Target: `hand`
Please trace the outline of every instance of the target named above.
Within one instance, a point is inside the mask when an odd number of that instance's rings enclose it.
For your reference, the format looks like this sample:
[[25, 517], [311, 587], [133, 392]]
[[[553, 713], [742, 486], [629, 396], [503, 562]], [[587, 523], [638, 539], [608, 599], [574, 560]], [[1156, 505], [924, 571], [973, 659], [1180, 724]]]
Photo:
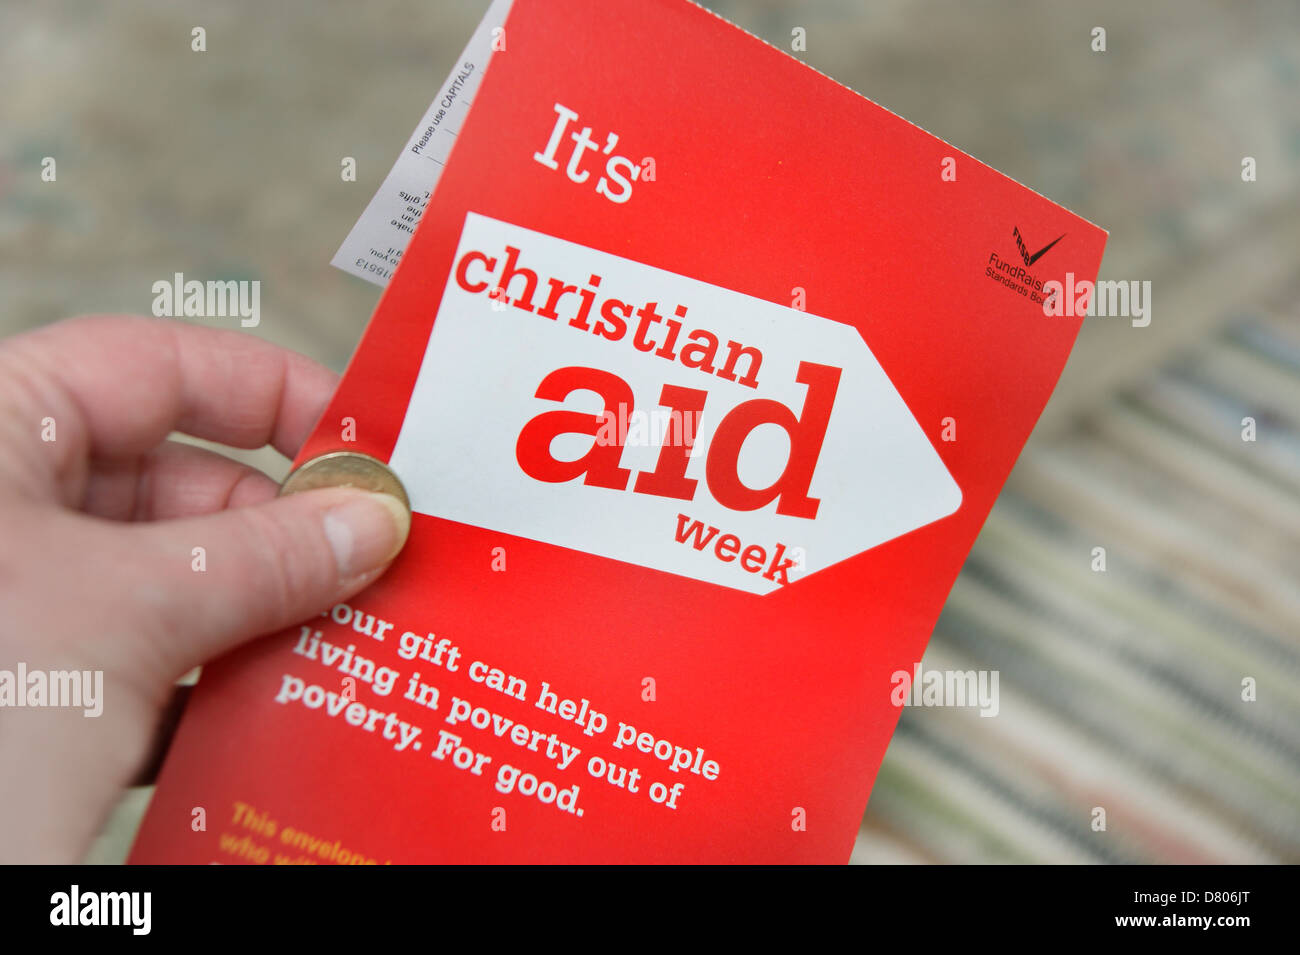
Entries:
[[[0, 342], [0, 862], [76, 862], [83, 857], [115, 801], [148, 756], [152, 738], [179, 675], [251, 638], [286, 628], [361, 590], [381, 574], [406, 541], [410, 516], [395, 498], [350, 489], [323, 489], [276, 499], [277, 485], [260, 472], [206, 450], [166, 440], [173, 430], [247, 449], [270, 444], [288, 456], [296, 452], [331, 396], [337, 376], [311, 361], [247, 335], [149, 319], [102, 317], [68, 321]], [[13, 689], [21, 662], [27, 671], [96, 671], [102, 673], [102, 714], [87, 717], [85, 708], [12, 708], [5, 700], [5, 670]], [[200, 546], [205, 569], [195, 569]]]

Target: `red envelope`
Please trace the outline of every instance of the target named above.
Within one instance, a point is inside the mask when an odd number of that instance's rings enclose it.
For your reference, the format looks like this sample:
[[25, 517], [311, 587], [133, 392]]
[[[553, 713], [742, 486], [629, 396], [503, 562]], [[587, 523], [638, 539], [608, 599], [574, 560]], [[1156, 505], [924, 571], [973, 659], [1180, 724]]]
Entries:
[[913, 670], [964, 558], [1063, 368], [1081, 319], [1044, 314], [1045, 284], [1096, 279], [1105, 232], [699, 7], [681, 1], [514, 0], [505, 52], [496, 53], [421, 224], [302, 460], [330, 450], [356, 450], [388, 461], [408, 488], [415, 513], [409, 544], [383, 579], [345, 605], [209, 666], [192, 698], [132, 855], [132, 862], [842, 862], [848, 859], [877, 768], [899, 715], [892, 674]]

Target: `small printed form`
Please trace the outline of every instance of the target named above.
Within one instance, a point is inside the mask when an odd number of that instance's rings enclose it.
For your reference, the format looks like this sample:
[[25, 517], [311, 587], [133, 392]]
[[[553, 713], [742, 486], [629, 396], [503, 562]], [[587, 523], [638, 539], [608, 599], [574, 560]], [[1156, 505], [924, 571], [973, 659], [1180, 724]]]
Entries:
[[470, 109], [494, 50], [506, 47], [505, 20], [513, 0], [493, 0], [486, 14], [379, 189], [331, 261], [334, 266], [380, 286], [386, 286], [417, 227]]
[[141, 863], [682, 862], [846, 862], [898, 715], [896, 674], [913, 673], [956, 576], [1063, 369], [1082, 318], [1044, 313], [1044, 286], [1095, 280], [1106, 238], [1102, 230], [687, 0], [498, 0], [334, 263], [386, 288], [342, 383], [298, 459], [348, 449], [386, 460], [408, 489], [414, 513], [409, 543], [383, 578], [355, 598], [204, 668], [131, 857]]

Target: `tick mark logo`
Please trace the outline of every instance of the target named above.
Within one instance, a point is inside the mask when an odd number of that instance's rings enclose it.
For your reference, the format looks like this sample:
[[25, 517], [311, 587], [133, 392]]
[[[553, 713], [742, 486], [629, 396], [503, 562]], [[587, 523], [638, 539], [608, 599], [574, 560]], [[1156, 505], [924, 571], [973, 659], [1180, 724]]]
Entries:
[[1013, 227], [1013, 233], [1019, 253], [1026, 266], [1030, 267], [1065, 237], [1065, 233], [1035, 253], [1030, 253], [1024, 238], [1017, 227]]

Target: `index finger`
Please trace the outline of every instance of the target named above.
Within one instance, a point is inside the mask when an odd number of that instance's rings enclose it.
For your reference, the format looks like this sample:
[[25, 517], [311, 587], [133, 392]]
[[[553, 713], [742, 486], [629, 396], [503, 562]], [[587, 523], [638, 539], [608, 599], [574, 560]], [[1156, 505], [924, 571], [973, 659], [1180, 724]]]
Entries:
[[25, 400], [57, 420], [61, 438], [68, 433], [84, 439], [84, 451], [94, 458], [136, 456], [156, 446], [174, 430], [236, 447], [254, 448], [269, 444], [292, 458], [325, 407], [337, 382], [336, 374], [308, 358], [246, 334], [185, 324], [171, 320], [121, 316], [95, 316], [64, 321], [0, 343], [0, 375], [12, 373], [22, 380]]

